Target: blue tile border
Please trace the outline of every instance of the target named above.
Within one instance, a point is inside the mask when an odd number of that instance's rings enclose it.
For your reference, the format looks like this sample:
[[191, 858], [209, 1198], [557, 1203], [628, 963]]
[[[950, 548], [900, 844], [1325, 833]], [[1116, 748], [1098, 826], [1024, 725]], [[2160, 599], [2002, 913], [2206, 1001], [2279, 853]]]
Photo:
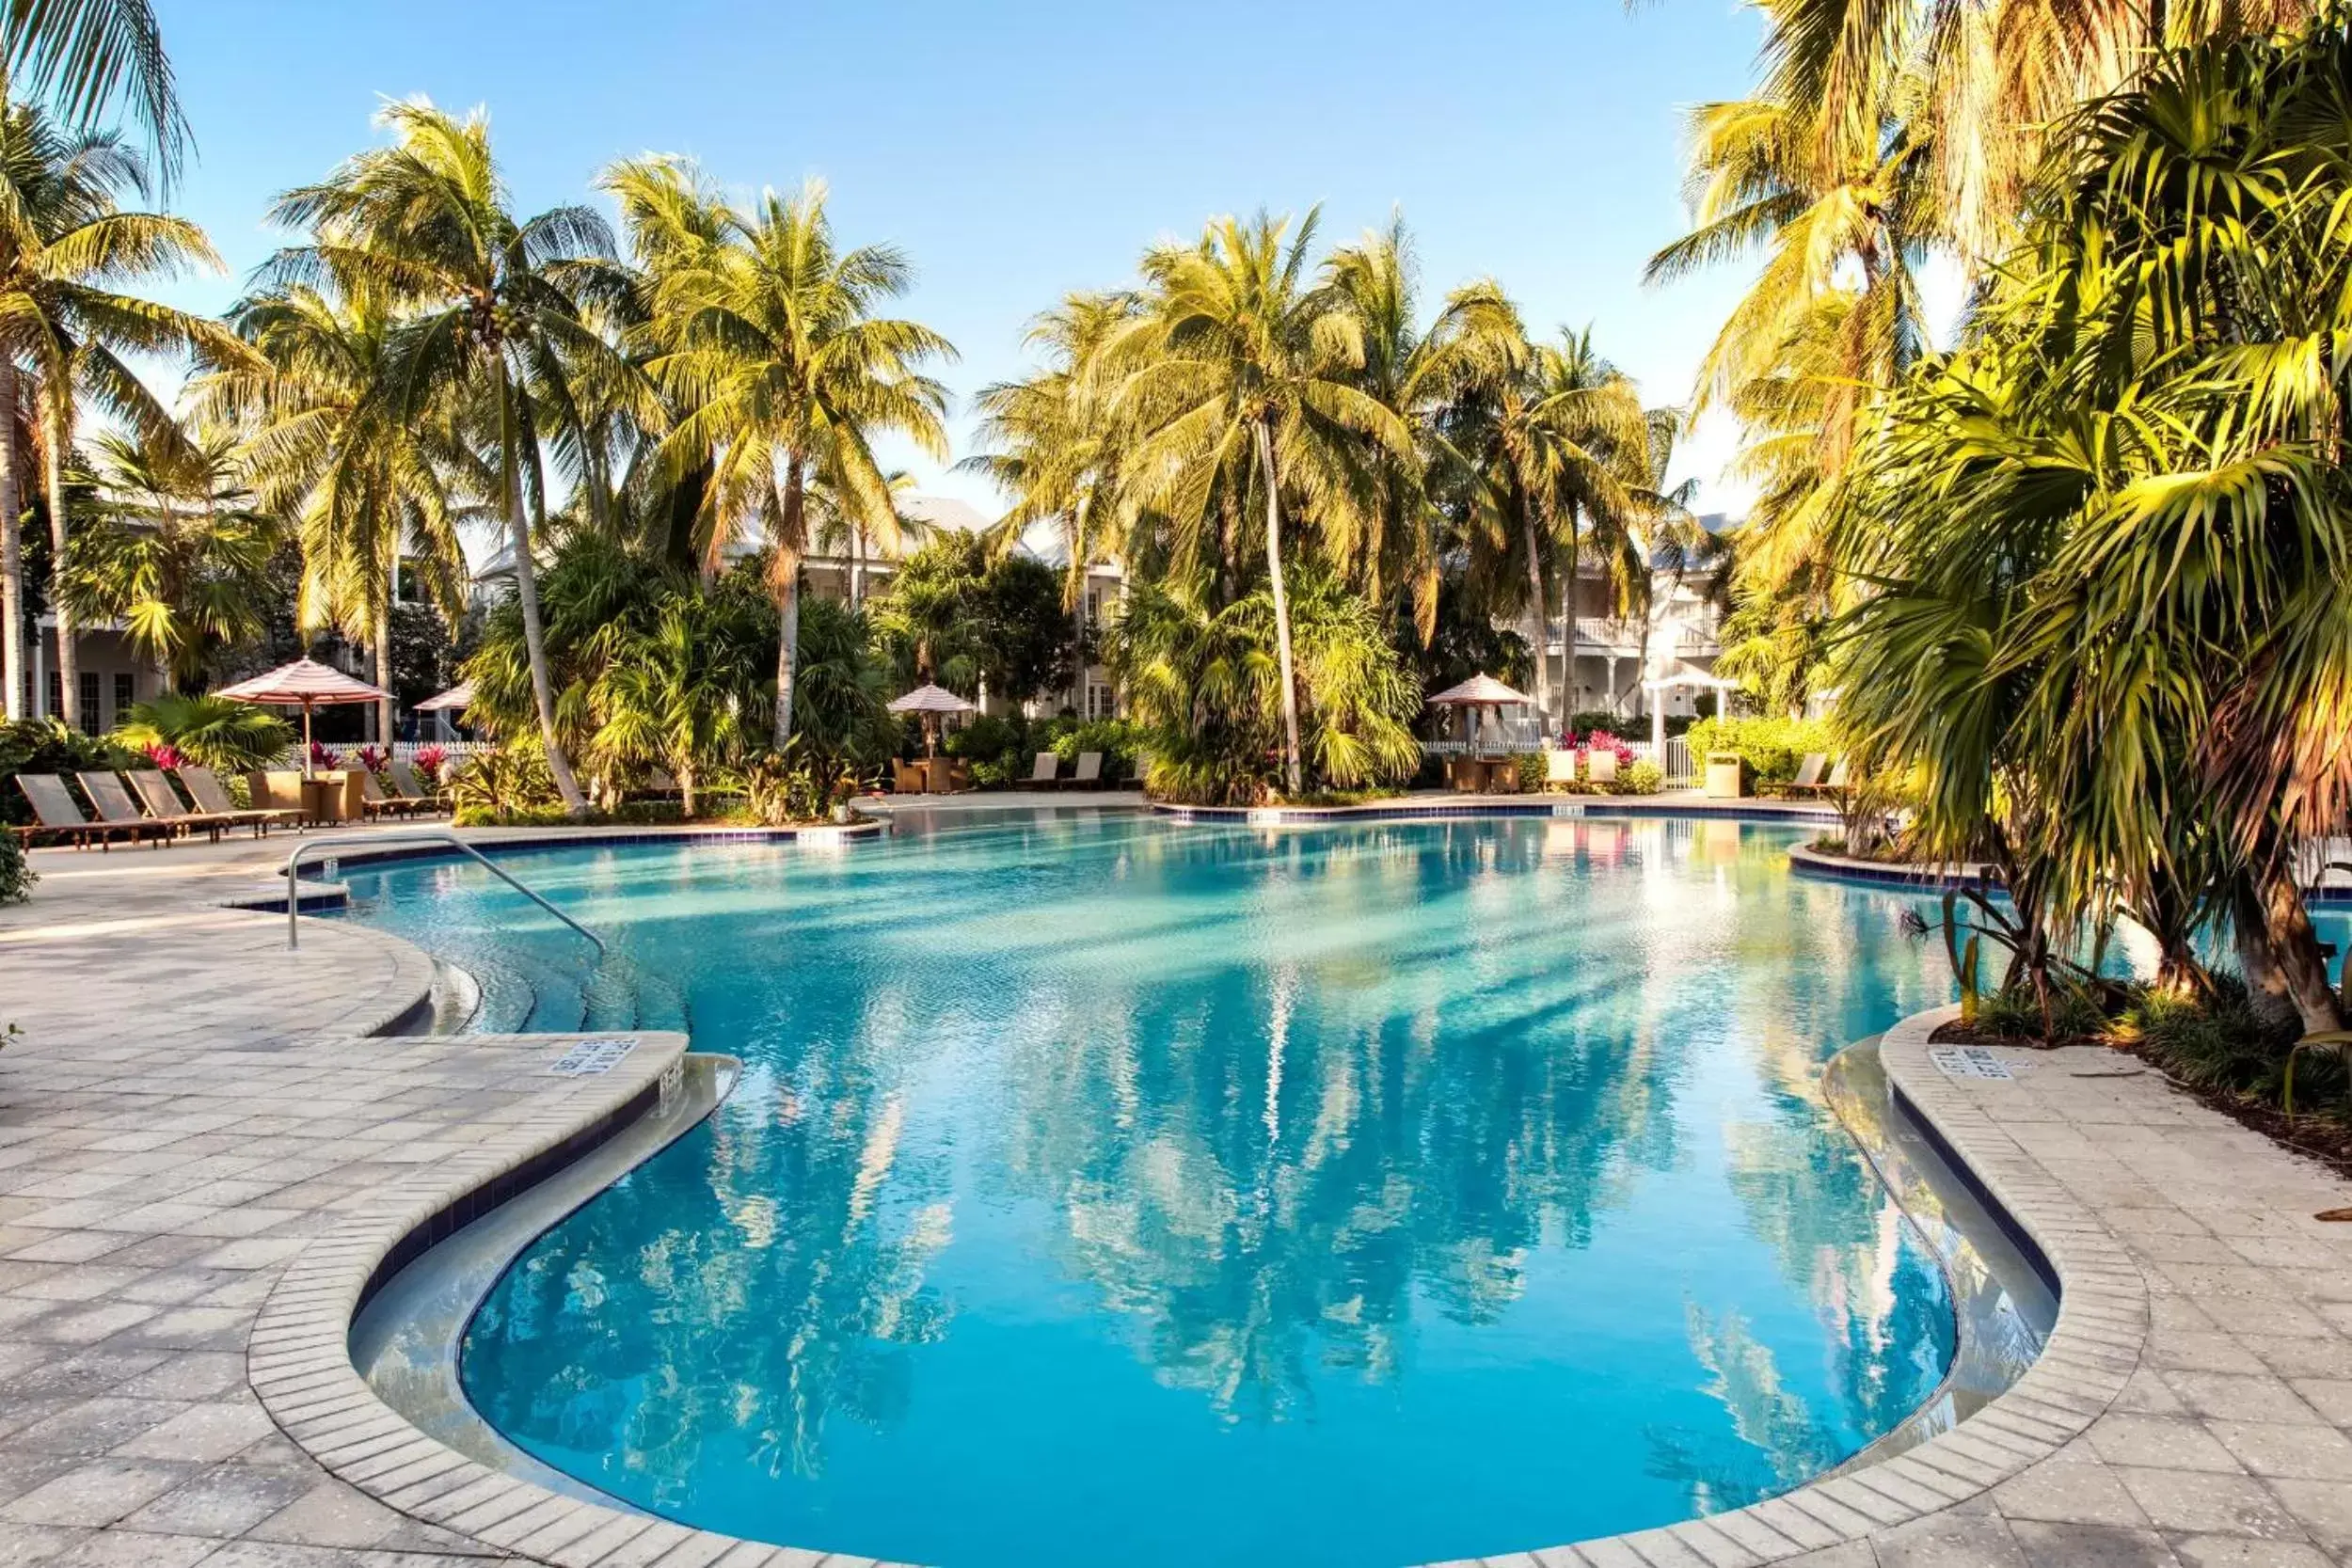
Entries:
[[[733, 828], [652, 827], [641, 832], [555, 830], [528, 836], [468, 839], [474, 848], [494, 859], [510, 852], [523, 854], [600, 846], [633, 846], [648, 844], [779, 844], [810, 840], [849, 843], [866, 842], [884, 835], [888, 823], [868, 819], [850, 825], [827, 824], [802, 828]], [[326, 863], [376, 864], [442, 859], [458, 860], [469, 858], [449, 845], [427, 840], [402, 842], [394, 838], [382, 845], [341, 849], [303, 866], [304, 881], [323, 875]], [[273, 908], [283, 911], [283, 899], [277, 899]]]

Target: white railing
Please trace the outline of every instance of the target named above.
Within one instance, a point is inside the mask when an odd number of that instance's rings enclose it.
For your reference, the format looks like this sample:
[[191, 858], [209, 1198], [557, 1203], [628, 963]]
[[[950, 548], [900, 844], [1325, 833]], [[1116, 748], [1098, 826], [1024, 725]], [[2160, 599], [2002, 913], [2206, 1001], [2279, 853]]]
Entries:
[[[1670, 780], [1687, 779], [1694, 775], [1686, 738], [1670, 736], [1665, 742], [1664, 758], [1660, 764], [1663, 776]], [[1470, 748], [1459, 738], [1418, 742], [1424, 756], [1442, 757], [1465, 754]], [[1532, 739], [1523, 744], [1509, 739], [1498, 746], [1481, 741], [1481, 751], [1532, 752], [1547, 749], [1541, 739]], [[1637, 760], [1658, 761], [1652, 742], [1645, 737], [1623, 742]]]

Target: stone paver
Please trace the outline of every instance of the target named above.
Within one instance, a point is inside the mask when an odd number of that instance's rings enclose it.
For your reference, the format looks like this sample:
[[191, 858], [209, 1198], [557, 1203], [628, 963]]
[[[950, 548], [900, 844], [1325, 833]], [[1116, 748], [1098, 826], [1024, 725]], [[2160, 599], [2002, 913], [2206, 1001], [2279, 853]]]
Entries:
[[[771, 1568], [818, 1560], [552, 1495], [453, 1454], [382, 1406], [348, 1365], [344, 1333], [362, 1282], [390, 1246], [439, 1208], [630, 1101], [684, 1046], [658, 1034], [605, 1079], [548, 1078], [555, 1038], [370, 1038], [429, 985], [430, 964], [406, 945], [357, 927], [313, 923], [291, 958], [276, 920], [211, 907], [284, 857], [281, 839], [164, 851], [36, 854], [49, 879], [33, 907], [0, 913], [0, 1013], [26, 1030], [0, 1057], [0, 1568], [425, 1568], [435, 1560], [536, 1560], [567, 1568]], [[2012, 1082], [1946, 1080], [1929, 1063], [1924, 1018], [1889, 1032], [1888, 1074], [2050, 1255], [2067, 1288], [2051, 1348], [2015, 1389], [1976, 1418], [1913, 1452], [1729, 1515], [1497, 1560], [1517, 1568], [1804, 1563], [1814, 1568], [2135, 1564], [2296, 1564], [2352, 1561], [2352, 1235], [2312, 1215], [2352, 1201], [2352, 1188], [2101, 1052], [2006, 1053], [2032, 1069]]]

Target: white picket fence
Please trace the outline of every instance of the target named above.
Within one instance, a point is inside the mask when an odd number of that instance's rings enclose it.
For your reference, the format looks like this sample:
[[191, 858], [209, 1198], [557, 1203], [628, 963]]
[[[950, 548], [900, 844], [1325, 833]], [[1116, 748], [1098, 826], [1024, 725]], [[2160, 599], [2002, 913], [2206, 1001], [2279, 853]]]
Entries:
[[[1665, 742], [1663, 759], [1660, 765], [1663, 775], [1669, 782], [1688, 780], [1695, 776], [1691, 755], [1685, 736], [1668, 736]], [[1424, 756], [1442, 757], [1464, 754], [1469, 749], [1468, 744], [1460, 739], [1423, 740], [1420, 744]], [[1636, 759], [1656, 761], [1655, 748], [1648, 738], [1640, 738], [1624, 742]], [[1524, 745], [1517, 744], [1517, 738], [1506, 735], [1503, 744], [1507, 750], [1541, 751], [1544, 744], [1540, 738], [1529, 737]]]

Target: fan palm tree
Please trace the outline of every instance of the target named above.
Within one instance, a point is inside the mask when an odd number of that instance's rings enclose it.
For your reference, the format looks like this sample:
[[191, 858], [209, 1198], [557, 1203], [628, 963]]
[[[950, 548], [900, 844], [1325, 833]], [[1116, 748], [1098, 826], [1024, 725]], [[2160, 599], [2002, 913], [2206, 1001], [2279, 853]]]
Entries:
[[350, 157], [321, 182], [286, 192], [272, 210], [277, 222], [313, 233], [312, 243], [280, 253], [264, 271], [264, 282], [366, 295], [405, 316], [386, 346], [387, 383], [399, 393], [388, 414], [403, 421], [453, 418], [461, 406], [477, 420], [498, 453], [493, 499], [505, 522], [539, 726], [551, 775], [567, 812], [583, 816], [587, 808], [561, 742], [540, 616], [531, 530], [524, 496], [534, 409], [560, 397], [582, 364], [596, 368], [611, 388], [628, 388], [632, 371], [583, 318], [575, 292], [612, 281], [612, 236], [601, 217], [585, 206], [559, 206], [526, 219], [516, 218], [491, 147], [487, 116], [478, 110], [460, 120], [421, 98], [386, 105], [378, 119], [393, 133], [393, 144]]
[[1262, 213], [1252, 220], [1215, 219], [1195, 246], [1158, 246], [1144, 257], [1145, 313], [1122, 337], [1139, 341], [1138, 361], [1117, 393], [1122, 413], [1139, 431], [1129, 460], [1136, 499], [1166, 515], [1180, 537], [1196, 537], [1216, 517], [1221, 492], [1230, 499], [1245, 483], [1264, 517], [1263, 544], [1279, 672], [1285, 789], [1295, 796], [1303, 788], [1297, 682], [1282, 552], [1285, 492], [1315, 511], [1367, 503], [1359, 451], [1367, 443], [1407, 468], [1419, 461], [1411, 432], [1398, 413], [1353, 384], [1366, 359], [1362, 322], [1308, 275], [1318, 214], [1311, 212], [1293, 232], [1289, 221]]
[[61, 578], [63, 600], [77, 617], [123, 622], [134, 647], [167, 672], [180, 691], [198, 690], [208, 657], [217, 649], [262, 635], [272, 583], [268, 567], [279, 535], [274, 521], [251, 506], [226, 438], [195, 440], [176, 430], [145, 439], [109, 431], [96, 438], [97, 516], [72, 538], [72, 554]]
[[[402, 416], [403, 391], [389, 381], [394, 324], [366, 293], [341, 302], [304, 285], [239, 301], [230, 320], [264, 363], [206, 378], [196, 387], [201, 407], [245, 433], [238, 458], [263, 508], [294, 519], [305, 565], [296, 617], [306, 629], [329, 626], [373, 651], [376, 685], [391, 690], [390, 622], [396, 578], [405, 558], [446, 614], [456, 614], [465, 562], [457, 524], [466, 512], [452, 487], [483, 484], [471, 454], [439, 419]], [[392, 735], [392, 703], [378, 705], [378, 735]]]
[[[9, 83], [0, 79], [0, 410], [10, 419], [30, 392], [43, 455], [55, 571], [70, 559], [65, 478], [80, 406], [87, 399], [128, 427], [160, 436], [175, 429], [170, 416], [119, 355], [188, 353], [225, 363], [239, 362], [248, 351], [220, 324], [123, 293], [119, 286], [220, 265], [200, 228], [181, 218], [118, 208], [118, 193], [143, 191], [146, 172], [140, 159], [112, 134], [69, 134], [41, 111], [10, 96]], [[0, 578], [5, 578], [8, 712], [21, 718], [23, 582], [17, 533], [25, 493], [14, 441], [0, 441]], [[73, 617], [67, 594], [55, 594], [59, 671], [69, 720], [79, 697]]]
[[875, 307], [908, 288], [912, 269], [898, 249], [881, 245], [842, 251], [834, 238], [823, 183], [813, 181], [789, 197], [769, 191], [751, 213], [725, 209], [718, 242], [682, 244], [651, 274], [652, 341], [660, 346], [647, 368], [681, 406], [660, 450], [674, 475], [708, 463], [706, 539], [712, 562], [723, 543], [766, 534], [771, 590], [780, 614], [772, 736], [780, 751], [792, 736], [801, 569], [809, 543], [809, 492], [818, 474], [830, 476], [843, 516], [873, 539], [895, 542], [898, 520], [888, 480], [872, 451], [873, 436], [895, 432], [934, 457], [946, 457], [945, 391], [921, 367], [955, 355], [946, 339], [914, 322], [875, 316]]
[[50, 98], [56, 116], [77, 130], [94, 130], [119, 102], [127, 106], [152, 143], [157, 166], [167, 183], [175, 178], [190, 138], [151, 0], [8, 0], [0, 17], [0, 70], [32, 95]]

